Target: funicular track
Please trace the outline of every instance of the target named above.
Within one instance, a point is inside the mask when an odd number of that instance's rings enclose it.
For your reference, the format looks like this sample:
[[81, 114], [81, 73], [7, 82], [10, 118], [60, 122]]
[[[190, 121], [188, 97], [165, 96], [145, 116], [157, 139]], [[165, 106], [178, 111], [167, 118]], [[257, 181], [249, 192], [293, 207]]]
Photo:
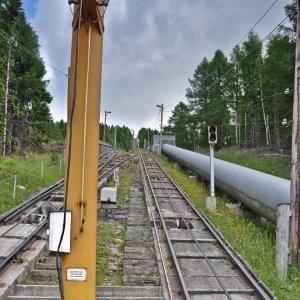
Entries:
[[250, 300], [259, 299], [277, 299], [270, 290], [261, 282], [257, 276], [240, 256], [235, 253], [230, 245], [214, 227], [204, 215], [197, 211], [188, 197], [148, 151], [142, 151], [141, 158], [144, 180], [144, 189], [153, 216], [154, 228], [160, 232], [155, 235], [161, 234], [166, 242], [168, 255], [172, 263], [168, 263], [168, 259], [162, 257], [165, 277], [169, 291], [169, 299], [231, 299], [235, 300], [244, 299]]
[[[64, 180], [62, 179], [44, 190], [25, 201], [15, 208], [0, 216], [0, 274], [4, 272], [9, 265], [16, 259], [18, 255], [37, 239], [41, 237], [42, 233], [45, 229], [47, 224], [47, 218], [49, 210], [58, 210], [63, 207], [64, 189]], [[134, 154], [130, 153], [124, 153], [120, 150], [112, 149], [99, 156], [98, 177], [99, 183], [98, 185], [101, 189], [102, 185], [101, 182], [107, 182], [107, 176], [112, 176], [114, 169], [133, 157]]]

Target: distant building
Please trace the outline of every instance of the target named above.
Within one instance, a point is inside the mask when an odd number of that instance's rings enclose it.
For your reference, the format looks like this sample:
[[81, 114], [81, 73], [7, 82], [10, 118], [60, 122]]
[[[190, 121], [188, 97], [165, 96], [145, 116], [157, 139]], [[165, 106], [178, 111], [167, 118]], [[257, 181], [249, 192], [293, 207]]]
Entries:
[[[162, 145], [166, 144], [176, 146], [176, 136], [174, 135], [162, 135]], [[158, 152], [159, 148], [160, 140], [160, 135], [154, 135], [153, 137], [152, 150], [156, 152]]]

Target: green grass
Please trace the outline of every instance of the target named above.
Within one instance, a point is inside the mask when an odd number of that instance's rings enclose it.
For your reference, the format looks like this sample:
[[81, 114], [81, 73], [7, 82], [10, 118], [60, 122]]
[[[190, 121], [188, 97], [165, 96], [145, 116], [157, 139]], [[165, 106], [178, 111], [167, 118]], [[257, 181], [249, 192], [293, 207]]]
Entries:
[[192, 182], [184, 172], [174, 168], [173, 164], [164, 157], [156, 155], [169, 173], [189, 196], [199, 211], [208, 217], [230, 243], [238, 253], [240, 253], [247, 262], [259, 276], [262, 281], [271, 289], [280, 300], [296, 300], [300, 299], [300, 266], [296, 267], [290, 267], [288, 273], [288, 278], [286, 282], [282, 282], [276, 277], [275, 256], [275, 243], [274, 230], [273, 226], [262, 226], [249, 219], [245, 218], [241, 212], [227, 209], [225, 203], [231, 200], [226, 194], [217, 193], [217, 212], [213, 213], [206, 210], [204, 201], [209, 194], [208, 188], [204, 185], [202, 185]]
[[274, 156], [261, 156], [245, 151], [230, 151], [222, 150], [215, 152], [215, 157], [220, 159], [244, 166], [250, 168], [263, 172], [276, 176], [281, 177], [286, 179], [290, 179], [291, 167], [291, 158], [286, 157]]
[[129, 202], [130, 185], [131, 169], [131, 164], [129, 164], [120, 172], [119, 179], [119, 185], [117, 191], [117, 201], [118, 205], [120, 205], [125, 204]]
[[[98, 223], [97, 256], [97, 273], [96, 284], [102, 286], [106, 286], [121, 285], [122, 283], [123, 260], [125, 241], [126, 225], [118, 222], [106, 220], [106, 221], [103, 220]], [[111, 249], [112, 247], [117, 249], [119, 251], [116, 252]]]
[[[97, 273], [96, 284], [102, 286], [114, 286], [122, 285], [123, 263], [124, 250], [125, 244], [126, 224], [120, 222], [109, 220], [102, 220], [98, 222], [97, 255]], [[121, 170], [119, 177], [119, 184], [117, 192], [117, 201], [118, 205], [122, 205], [128, 203], [129, 201], [130, 186], [129, 186], [131, 174], [131, 164]], [[106, 185], [109, 186], [114, 186], [113, 180]], [[111, 248], [119, 249], [116, 253]]]
[[[34, 194], [60, 179], [60, 168], [59, 163], [60, 155], [46, 154], [41, 155], [35, 154], [32, 154], [20, 157], [14, 156], [7, 158], [0, 157], [0, 214], [14, 207]], [[2, 181], [4, 180], [17, 174], [17, 181], [16, 198], [13, 200], [13, 179]], [[41, 163], [44, 162], [44, 175], [41, 179]], [[25, 187], [25, 189], [21, 189], [20, 186]], [[62, 176], [63, 174], [63, 167], [62, 169]]]

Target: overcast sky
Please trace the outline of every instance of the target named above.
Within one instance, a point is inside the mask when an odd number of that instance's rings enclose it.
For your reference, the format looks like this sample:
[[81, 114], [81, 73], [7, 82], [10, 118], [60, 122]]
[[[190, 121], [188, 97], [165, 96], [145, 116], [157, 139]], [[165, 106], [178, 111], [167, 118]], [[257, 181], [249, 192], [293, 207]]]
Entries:
[[[185, 91], [196, 67], [204, 57], [212, 58], [216, 50], [221, 48], [227, 55], [236, 43], [241, 39], [271, 5], [274, 0], [125, 0], [111, 0], [105, 16], [105, 24], [101, 112], [101, 121], [103, 121], [104, 110], [109, 110], [113, 113], [108, 117], [108, 124], [125, 125], [136, 131], [142, 127], [159, 128], [158, 111], [156, 104], [163, 104], [167, 107], [176, 102], [185, 95]], [[48, 63], [62, 70], [67, 73], [70, 59], [71, 35], [71, 25], [72, 17], [67, 0], [23, 0], [23, 4], [28, 20], [38, 35], [41, 48], [41, 54]], [[47, 66], [47, 77], [50, 81], [49, 90], [53, 97], [51, 109], [54, 120], [66, 119], [67, 87], [67, 79]], [[284, 6], [293, 1], [279, 0], [273, 8], [255, 29], [262, 39], [267, 34], [284, 19]], [[167, 119], [173, 106], [165, 111], [164, 125]]]

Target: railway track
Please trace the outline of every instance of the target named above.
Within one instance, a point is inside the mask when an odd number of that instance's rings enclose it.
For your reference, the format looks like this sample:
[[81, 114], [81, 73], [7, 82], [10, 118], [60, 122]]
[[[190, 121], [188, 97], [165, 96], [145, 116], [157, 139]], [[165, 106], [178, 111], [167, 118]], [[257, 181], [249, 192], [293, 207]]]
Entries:
[[277, 299], [270, 290], [265, 286], [242, 258], [234, 252], [230, 245], [214, 227], [205, 216], [198, 212], [192, 204], [190, 199], [170, 177], [163, 168], [152, 156], [148, 151], [142, 151], [141, 158], [145, 193], [153, 220], [158, 242], [164, 238], [166, 246], [159, 243], [159, 247], [162, 260], [165, 280], [168, 291], [168, 298], [173, 299], [230, 299], [234, 300], [243, 299], [251, 300], [258, 299]]
[[[47, 218], [49, 210], [58, 210], [63, 207], [64, 193], [64, 180], [62, 179], [44, 190], [25, 201], [15, 208], [0, 216], [0, 274], [4, 272], [9, 265], [16, 259], [19, 254], [37, 239], [41, 237], [42, 232], [45, 230], [47, 223]], [[123, 164], [135, 155], [132, 153], [124, 153], [120, 150], [110, 150], [100, 156], [98, 169], [99, 175], [98, 179], [99, 181], [98, 187], [101, 188], [108, 180], [108, 178], [113, 176], [113, 170]]]

